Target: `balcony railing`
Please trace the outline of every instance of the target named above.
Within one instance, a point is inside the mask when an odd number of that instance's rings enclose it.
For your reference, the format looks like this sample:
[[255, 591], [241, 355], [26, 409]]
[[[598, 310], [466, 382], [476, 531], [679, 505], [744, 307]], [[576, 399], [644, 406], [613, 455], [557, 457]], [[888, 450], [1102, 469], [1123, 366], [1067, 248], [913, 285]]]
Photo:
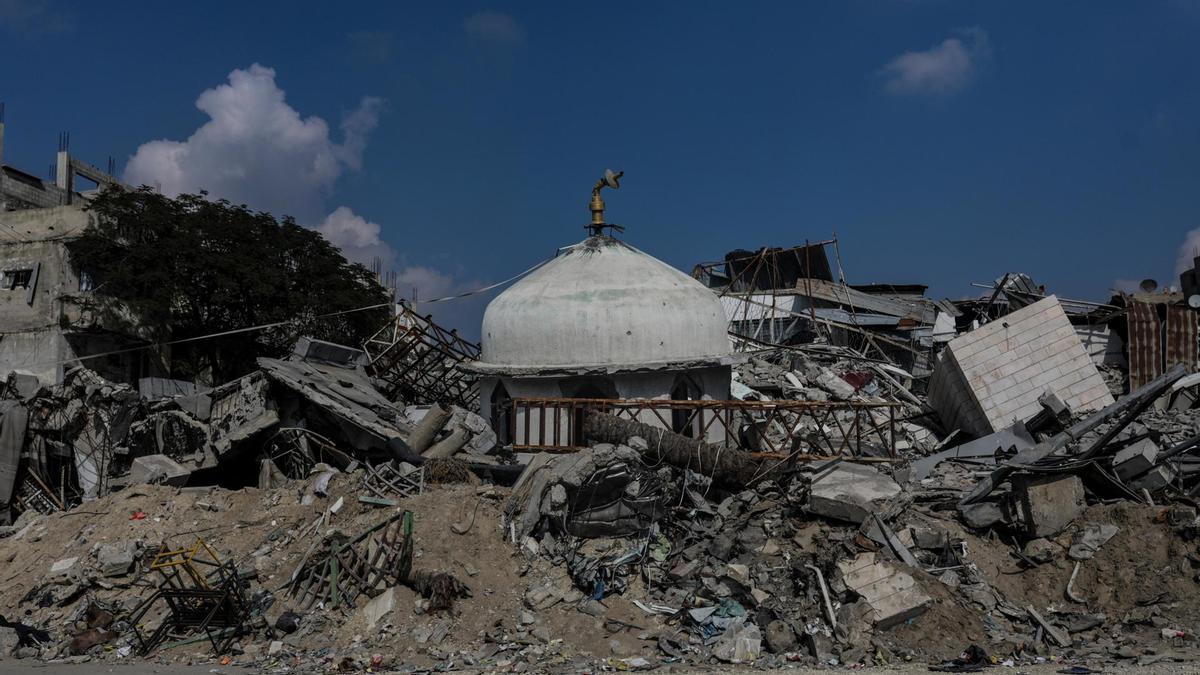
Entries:
[[694, 438], [775, 456], [794, 456], [802, 460], [844, 457], [885, 461], [896, 457], [896, 411], [900, 404], [887, 402], [740, 401], [736, 400], [671, 400], [649, 399], [627, 400], [562, 398], [522, 398], [513, 400], [503, 427], [498, 431], [502, 440], [518, 451], [572, 452], [585, 446], [582, 430], [586, 411], [597, 411], [667, 429]]

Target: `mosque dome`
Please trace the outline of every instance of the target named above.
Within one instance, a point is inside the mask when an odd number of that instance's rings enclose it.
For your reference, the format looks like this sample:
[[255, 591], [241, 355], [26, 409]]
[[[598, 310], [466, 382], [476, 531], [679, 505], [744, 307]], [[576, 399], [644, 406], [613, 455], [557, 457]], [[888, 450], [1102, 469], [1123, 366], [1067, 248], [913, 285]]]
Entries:
[[473, 365], [478, 371], [502, 374], [576, 372], [592, 370], [622, 371], [674, 367], [685, 368], [729, 363], [732, 358], [726, 319], [720, 299], [698, 281], [655, 258], [610, 236], [596, 234], [565, 250], [503, 292], [488, 305], [482, 322], [482, 360]]

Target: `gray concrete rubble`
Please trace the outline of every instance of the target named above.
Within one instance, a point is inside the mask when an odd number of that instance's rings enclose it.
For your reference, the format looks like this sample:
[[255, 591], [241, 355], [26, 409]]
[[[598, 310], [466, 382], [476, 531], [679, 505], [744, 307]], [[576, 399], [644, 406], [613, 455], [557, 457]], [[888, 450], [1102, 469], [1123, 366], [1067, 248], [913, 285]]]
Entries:
[[1082, 481], [1077, 476], [1051, 477], [1022, 478], [1014, 482], [1013, 521], [1022, 526], [1030, 537], [1044, 537], [1058, 534], [1087, 509]]
[[103, 544], [96, 550], [96, 564], [98, 573], [104, 577], [119, 577], [127, 575], [134, 565], [137, 556], [138, 548], [135, 542], [119, 542], [121, 543]]
[[901, 488], [893, 479], [868, 466], [850, 463], [840, 463], [834, 466], [814, 464], [814, 476], [810, 490], [808, 510], [813, 514], [853, 523], [861, 523], [869, 514], [900, 494]]
[[131, 463], [129, 478], [132, 483], [161, 483], [169, 485], [180, 486], [185, 485], [191, 472], [180, 464], [163, 454], [155, 454], [135, 458]]
[[[0, 384], [0, 505], [49, 513], [133, 484], [268, 486], [303, 478], [315, 463], [326, 462], [340, 469], [400, 462], [419, 467], [427, 458], [408, 449], [407, 440], [425, 407], [397, 405], [381, 395], [365, 372], [366, 355], [359, 349], [303, 338], [286, 359], [261, 359], [260, 369], [213, 388], [200, 388], [189, 382], [158, 377], [141, 378], [139, 389], [109, 381], [82, 366], [67, 371], [60, 384], [43, 387], [35, 376], [15, 372]], [[493, 457], [498, 441], [489, 423], [474, 412], [453, 405], [439, 426], [430, 430], [438, 459], [459, 461], [491, 476], [515, 479], [515, 473]], [[14, 517], [6, 509], [0, 520]]]
[[[385, 326], [359, 346], [307, 338], [271, 350], [228, 381], [203, 385], [121, 359], [70, 361], [100, 349], [100, 331], [71, 337], [42, 324], [56, 316], [33, 290], [77, 282], [49, 228], [88, 223], [86, 211], [53, 209], [18, 217], [32, 240], [0, 244], [44, 263], [0, 269], [12, 283], [0, 300], [0, 367], [0, 533], [0, 651], [44, 659], [198, 658], [201, 652], [258, 669], [551, 671], [888, 666], [915, 661], [963, 671], [994, 663], [1075, 665], [1199, 658], [1200, 554], [1200, 380], [1194, 376], [1196, 315], [1176, 293], [1125, 294], [1097, 304], [1058, 298], [1023, 274], [1006, 274], [975, 298], [936, 301], [918, 284], [846, 284], [821, 243], [740, 253], [685, 274], [606, 234], [600, 190], [618, 187], [618, 174], [607, 174], [593, 190], [593, 234], [502, 292], [487, 310], [482, 345], [472, 344], [401, 303]], [[147, 648], [146, 632], [162, 618], [140, 610], [164, 597], [202, 604], [215, 594], [223, 626], [212, 632], [181, 615]], [[20, 370], [21, 357], [40, 348], [65, 356], [60, 366]]]
[[918, 588], [913, 577], [889, 564], [877, 561], [875, 553], [862, 553], [854, 558], [839, 562], [838, 568], [846, 587], [861, 596], [871, 609], [870, 619], [877, 628], [884, 629], [908, 620], [921, 614], [933, 600]]

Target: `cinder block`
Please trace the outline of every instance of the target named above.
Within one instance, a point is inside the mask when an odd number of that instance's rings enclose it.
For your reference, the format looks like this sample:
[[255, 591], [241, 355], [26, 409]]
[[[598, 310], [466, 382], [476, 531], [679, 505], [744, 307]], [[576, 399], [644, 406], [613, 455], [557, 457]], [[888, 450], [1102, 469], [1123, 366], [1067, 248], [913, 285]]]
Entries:
[[1020, 515], [1028, 535], [1035, 538], [1052, 536], [1063, 530], [1086, 509], [1083, 485], [1078, 476], [1071, 475], [1066, 477], [1053, 476], [1045, 477], [1018, 477], [1013, 480], [1013, 492], [1018, 504]]
[[1150, 438], [1145, 438], [1123, 449], [1115, 454], [1112, 461], [1114, 471], [1119, 478], [1126, 481], [1149, 470], [1152, 466], [1159, 452], [1158, 446]]

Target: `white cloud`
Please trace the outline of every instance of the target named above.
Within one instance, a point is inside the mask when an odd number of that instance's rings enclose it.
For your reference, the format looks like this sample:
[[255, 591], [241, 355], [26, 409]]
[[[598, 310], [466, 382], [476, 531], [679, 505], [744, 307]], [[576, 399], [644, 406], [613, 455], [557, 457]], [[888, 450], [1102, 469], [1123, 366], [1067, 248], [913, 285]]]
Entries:
[[347, 259], [369, 265], [377, 258], [381, 260], [385, 269], [395, 264], [397, 256], [395, 250], [381, 238], [381, 226], [356, 214], [349, 207], [340, 206], [331, 213], [315, 229], [333, 244], [339, 248]]
[[[156, 186], [167, 195], [208, 190], [211, 197], [227, 199], [278, 215], [289, 214], [322, 234], [349, 259], [370, 266], [377, 257], [385, 270], [397, 269], [398, 295], [411, 299], [414, 288], [421, 300], [455, 294], [483, 285], [460, 274], [443, 272], [429, 266], [412, 264], [382, 238], [383, 228], [344, 205], [329, 211], [331, 193], [339, 177], [347, 170], [358, 170], [382, 106], [381, 99], [367, 97], [340, 122], [341, 142], [332, 140], [329, 125], [319, 117], [304, 117], [286, 102], [284, 91], [275, 83], [275, 70], [256, 64], [244, 70], [233, 70], [226, 83], [201, 93], [195, 105], [210, 118], [184, 141], [158, 140], [140, 145], [123, 172], [127, 183]], [[422, 313], [431, 312], [446, 325], [462, 327], [465, 335], [477, 335], [483, 295], [471, 299], [419, 307]]]
[[210, 118], [185, 141], [157, 140], [141, 145], [127, 164], [124, 175], [125, 182], [155, 186], [168, 195], [206, 190], [213, 196], [281, 215], [292, 215], [304, 223], [318, 219], [334, 185], [345, 169], [359, 169], [368, 136], [376, 125], [383, 101], [372, 97], [363, 98], [358, 108], [346, 116], [341, 125], [342, 143], [332, 140], [328, 123], [318, 116], [303, 117], [285, 101], [285, 92], [276, 85], [274, 69], [255, 64], [244, 70], [233, 70], [226, 84], [202, 92], [195, 105]]
[[1181, 245], [1177, 254], [1175, 269], [1177, 275], [1194, 267], [1194, 258], [1200, 257], [1200, 228], [1192, 230], [1185, 235], [1184, 241]]
[[525, 37], [525, 30], [512, 16], [498, 11], [489, 10], [476, 13], [466, 18], [463, 25], [467, 34], [484, 41], [506, 46], [516, 46], [524, 43]]
[[990, 54], [990, 46], [987, 33], [978, 27], [959, 30], [960, 37], [952, 37], [927, 50], [906, 52], [885, 65], [880, 72], [887, 80], [883, 87], [888, 93], [900, 95], [947, 95], [963, 89], [973, 78], [980, 62]]

